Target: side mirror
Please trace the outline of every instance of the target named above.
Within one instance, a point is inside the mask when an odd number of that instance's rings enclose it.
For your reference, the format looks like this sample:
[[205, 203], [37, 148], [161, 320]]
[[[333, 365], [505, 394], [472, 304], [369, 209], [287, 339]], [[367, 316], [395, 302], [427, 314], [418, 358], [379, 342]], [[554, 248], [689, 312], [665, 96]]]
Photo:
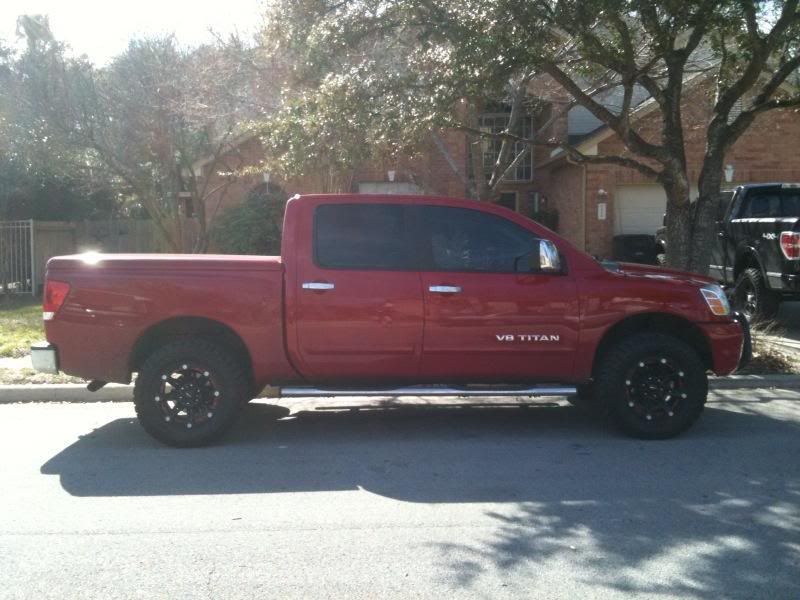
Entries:
[[529, 253], [520, 257], [515, 260], [515, 270], [519, 272], [530, 273], [560, 273], [562, 270], [560, 255], [556, 246], [552, 241], [543, 239], [534, 240], [533, 247]]
[[541, 239], [543, 240], [539, 240], [539, 270], [543, 272], [560, 273], [562, 269], [559, 251], [554, 243], [549, 240]]

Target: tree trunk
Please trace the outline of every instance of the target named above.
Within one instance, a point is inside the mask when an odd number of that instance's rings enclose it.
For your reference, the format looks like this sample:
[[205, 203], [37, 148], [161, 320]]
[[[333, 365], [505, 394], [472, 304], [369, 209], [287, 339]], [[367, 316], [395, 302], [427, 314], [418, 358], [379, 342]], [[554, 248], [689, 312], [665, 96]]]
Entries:
[[693, 218], [690, 260], [687, 268], [694, 272], [704, 275], [708, 274], [711, 250], [717, 239], [717, 229], [716, 225], [718, 200], [720, 194], [722, 182], [722, 167], [723, 157], [719, 156], [706, 157], [699, 179], [699, 196]]
[[691, 244], [692, 206], [690, 200], [690, 188], [686, 172], [680, 172], [667, 178], [663, 184], [667, 197], [666, 226], [667, 244], [667, 266], [678, 269], [686, 269], [689, 263]]

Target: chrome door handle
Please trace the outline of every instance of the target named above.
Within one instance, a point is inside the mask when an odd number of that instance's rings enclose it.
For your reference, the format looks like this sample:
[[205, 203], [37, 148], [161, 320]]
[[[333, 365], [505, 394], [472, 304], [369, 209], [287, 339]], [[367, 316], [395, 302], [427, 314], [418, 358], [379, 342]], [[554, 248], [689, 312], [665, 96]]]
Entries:
[[439, 293], [443, 294], [454, 293], [459, 293], [463, 290], [460, 286], [440, 285], [433, 285], [429, 287], [429, 291], [433, 293]]
[[316, 290], [330, 290], [335, 288], [335, 284], [331, 283], [323, 282], [305, 282], [301, 285], [303, 289]]

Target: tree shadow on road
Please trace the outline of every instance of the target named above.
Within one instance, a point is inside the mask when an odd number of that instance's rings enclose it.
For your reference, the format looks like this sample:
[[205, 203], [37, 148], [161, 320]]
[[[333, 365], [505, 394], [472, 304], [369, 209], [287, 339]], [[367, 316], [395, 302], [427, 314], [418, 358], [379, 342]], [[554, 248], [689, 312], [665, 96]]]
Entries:
[[[621, 437], [571, 407], [438, 409], [380, 409], [356, 412], [302, 412], [286, 417], [265, 405], [248, 406], [241, 427], [221, 446], [177, 451], [154, 443], [132, 419], [117, 419], [82, 437], [42, 466], [41, 473], [60, 476], [62, 486], [74, 496], [130, 496], [263, 493], [363, 490], [400, 501], [426, 503], [503, 503], [504, 509], [486, 513], [498, 526], [484, 538], [481, 529], [471, 545], [441, 545], [442, 567], [467, 588], [489, 568], [509, 572], [536, 569], [555, 557], [580, 556], [579, 570], [588, 582], [622, 592], [707, 597], [800, 597], [797, 579], [800, 551], [800, 425], [776, 408], [768, 417], [762, 404], [740, 406], [735, 409], [713, 402], [697, 426], [679, 439], [648, 443]], [[638, 576], [639, 569], [659, 564], [679, 564], [684, 577], [647, 581]], [[774, 391], [773, 401], [797, 399]], [[693, 560], [681, 562], [684, 552], [690, 552]]]

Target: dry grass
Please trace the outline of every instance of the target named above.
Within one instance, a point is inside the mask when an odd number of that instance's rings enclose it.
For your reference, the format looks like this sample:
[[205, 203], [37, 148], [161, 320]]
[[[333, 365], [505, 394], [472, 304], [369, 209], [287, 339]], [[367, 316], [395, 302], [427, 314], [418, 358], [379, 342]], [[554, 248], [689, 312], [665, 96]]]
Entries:
[[42, 320], [41, 300], [30, 296], [20, 297], [8, 297], [0, 296], [0, 357], [20, 357], [28, 354], [31, 344], [40, 341], [45, 338]]
[[78, 383], [87, 384], [84, 380], [61, 373], [54, 375], [55, 374], [40, 373], [30, 368], [16, 369], [8, 369], [0, 368], [0, 385], [48, 384]]
[[795, 374], [800, 373], [800, 354], [776, 342], [784, 333], [783, 328], [773, 321], [752, 324], [751, 330], [753, 345], [753, 358], [750, 364], [740, 373], [749, 374]]

